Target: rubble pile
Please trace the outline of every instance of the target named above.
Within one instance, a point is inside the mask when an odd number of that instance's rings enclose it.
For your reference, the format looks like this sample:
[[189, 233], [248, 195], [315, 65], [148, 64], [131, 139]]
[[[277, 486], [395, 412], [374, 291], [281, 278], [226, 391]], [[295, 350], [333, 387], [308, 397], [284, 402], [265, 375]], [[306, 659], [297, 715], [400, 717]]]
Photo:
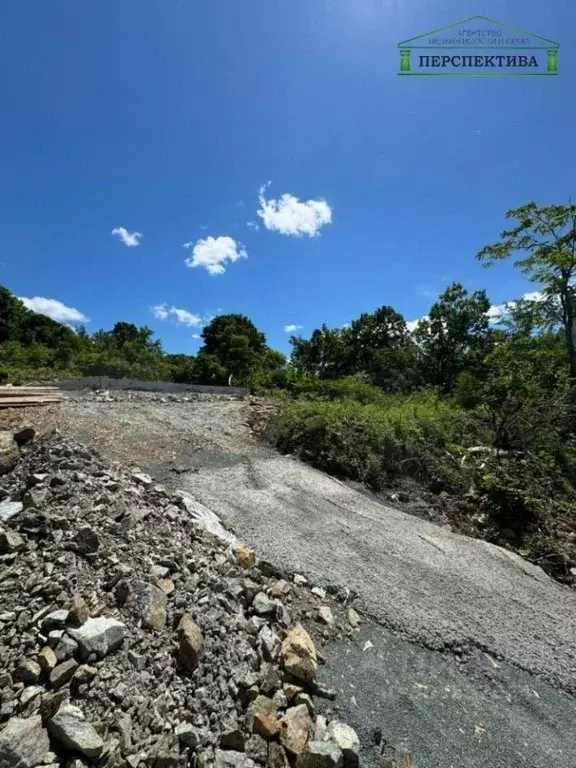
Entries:
[[189, 765], [211, 768], [358, 768], [360, 746], [355, 732], [337, 718], [333, 694], [317, 680], [321, 651], [301, 622], [313, 617], [326, 635], [335, 630], [339, 609], [318, 586], [311, 591], [302, 576], [291, 580], [245, 548], [228, 544], [198, 527], [181, 497], [156, 484], [147, 474], [104, 461], [93, 450], [57, 434], [34, 440], [32, 428], [15, 439], [4, 432], [0, 448], [0, 766], [62, 766], [78, 768], [85, 765], [174, 768]]

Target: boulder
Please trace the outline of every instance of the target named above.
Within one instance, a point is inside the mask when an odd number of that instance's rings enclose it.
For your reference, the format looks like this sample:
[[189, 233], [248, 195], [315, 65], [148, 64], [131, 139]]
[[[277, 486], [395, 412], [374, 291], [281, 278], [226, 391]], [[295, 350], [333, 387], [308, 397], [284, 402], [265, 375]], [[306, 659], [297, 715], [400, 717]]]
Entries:
[[343, 756], [344, 768], [358, 768], [359, 764], [360, 743], [356, 732], [347, 724], [335, 720], [330, 722], [324, 739], [334, 743], [341, 751]]
[[324, 742], [314, 741], [309, 743], [308, 748], [304, 753], [298, 756], [296, 763], [296, 768], [342, 768], [344, 764], [341, 750], [334, 744], [330, 742]]
[[317, 656], [315, 647], [311, 638], [302, 625], [298, 624], [289, 631], [282, 644], [282, 654], [285, 670], [294, 677], [307, 683], [314, 682], [316, 678], [317, 668]]
[[44, 728], [40, 716], [36, 716], [25, 719], [14, 717], [9, 720], [6, 726], [0, 733], [0, 766], [19, 768], [32, 768], [43, 764], [45, 757], [50, 750], [48, 734]]
[[4, 475], [13, 469], [17, 463], [20, 457], [20, 454], [18, 446], [11, 432], [9, 432], [4, 430], [0, 432], [0, 475]]
[[100, 755], [104, 745], [103, 741], [94, 728], [86, 718], [81, 709], [73, 705], [66, 703], [61, 706], [57, 712], [48, 723], [48, 729], [52, 737], [65, 748], [79, 753], [87, 757], [96, 757]]
[[321, 606], [318, 611], [319, 619], [324, 623], [329, 626], [334, 625], [335, 621], [333, 614], [331, 610], [328, 606]]
[[95, 653], [98, 657], [102, 657], [115, 650], [122, 644], [125, 634], [126, 628], [124, 624], [113, 618], [100, 617], [88, 619], [80, 628], [68, 628], [67, 632], [78, 644], [82, 658], [87, 658], [91, 653]]
[[290, 708], [283, 717], [280, 722], [280, 732], [279, 740], [283, 747], [291, 753], [295, 755], [301, 755], [306, 749], [312, 724], [307, 705], [303, 704], [298, 706]]
[[100, 545], [98, 536], [92, 528], [88, 526], [84, 526], [78, 530], [74, 538], [78, 551], [82, 554], [92, 554], [96, 553]]
[[204, 641], [202, 633], [200, 629], [188, 614], [184, 614], [181, 620], [178, 628], [179, 648], [178, 659], [181, 665], [185, 667], [188, 671], [193, 672], [197, 667], [203, 649]]

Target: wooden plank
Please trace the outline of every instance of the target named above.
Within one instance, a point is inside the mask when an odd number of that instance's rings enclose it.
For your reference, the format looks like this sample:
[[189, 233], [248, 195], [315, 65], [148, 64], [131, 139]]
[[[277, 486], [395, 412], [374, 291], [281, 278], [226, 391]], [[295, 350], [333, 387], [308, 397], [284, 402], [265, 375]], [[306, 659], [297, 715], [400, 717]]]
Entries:
[[21, 399], [0, 400], [0, 408], [6, 408], [30, 405], [39, 405], [52, 404], [61, 402], [59, 398], [19, 398]]

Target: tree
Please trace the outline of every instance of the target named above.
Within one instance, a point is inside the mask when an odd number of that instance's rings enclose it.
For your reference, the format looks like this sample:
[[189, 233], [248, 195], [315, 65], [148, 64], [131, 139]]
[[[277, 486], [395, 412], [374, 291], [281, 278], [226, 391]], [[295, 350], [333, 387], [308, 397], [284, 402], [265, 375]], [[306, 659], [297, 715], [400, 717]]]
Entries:
[[519, 251], [525, 253], [514, 262], [530, 280], [542, 286], [544, 299], [550, 316], [556, 316], [563, 330], [572, 385], [576, 388], [576, 322], [575, 309], [576, 289], [574, 284], [576, 277], [576, 205], [570, 204], [566, 206], [554, 205], [540, 207], [533, 201], [520, 207], [509, 210], [505, 217], [518, 220], [515, 227], [501, 232], [501, 241], [485, 247], [477, 254], [477, 258], [489, 266]]
[[491, 305], [484, 290], [476, 291], [471, 295], [460, 283], [453, 283], [444, 292], [430, 310], [429, 316], [418, 323], [414, 336], [421, 351], [422, 372], [425, 381], [440, 388], [445, 395], [453, 391], [459, 375], [466, 369], [471, 370], [475, 375], [479, 375], [483, 359], [490, 347], [490, 335], [488, 311]]
[[293, 348], [291, 356], [292, 365], [298, 372], [316, 375], [322, 378], [335, 378], [342, 374], [342, 369], [345, 355], [344, 348], [344, 332], [340, 329], [329, 329], [325, 323], [319, 329], [315, 329], [309, 341], [301, 337], [291, 336], [290, 341]]
[[267, 350], [265, 337], [246, 316], [239, 314], [218, 315], [203, 329], [202, 336], [205, 342], [198, 352], [197, 365], [203, 356], [212, 356], [224, 370], [230, 375], [241, 382], [246, 382], [251, 372], [261, 367], [263, 358]]

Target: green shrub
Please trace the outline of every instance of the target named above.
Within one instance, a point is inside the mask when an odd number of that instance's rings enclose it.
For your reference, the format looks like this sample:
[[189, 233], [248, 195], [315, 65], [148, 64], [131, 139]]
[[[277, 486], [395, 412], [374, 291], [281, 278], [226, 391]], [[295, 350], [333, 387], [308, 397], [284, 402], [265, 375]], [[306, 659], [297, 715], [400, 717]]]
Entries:
[[[473, 439], [473, 424], [461, 410], [429, 393], [413, 397], [393, 396], [380, 393], [378, 403], [363, 404], [353, 400], [325, 402], [313, 401], [301, 401], [287, 404], [272, 420], [270, 428], [280, 449], [285, 452], [295, 452], [315, 466], [337, 475], [359, 480], [380, 489], [395, 475], [406, 475], [423, 479], [439, 476], [451, 483], [458, 481], [460, 472], [459, 458], [467, 444]], [[356, 394], [362, 390], [354, 389]]]

